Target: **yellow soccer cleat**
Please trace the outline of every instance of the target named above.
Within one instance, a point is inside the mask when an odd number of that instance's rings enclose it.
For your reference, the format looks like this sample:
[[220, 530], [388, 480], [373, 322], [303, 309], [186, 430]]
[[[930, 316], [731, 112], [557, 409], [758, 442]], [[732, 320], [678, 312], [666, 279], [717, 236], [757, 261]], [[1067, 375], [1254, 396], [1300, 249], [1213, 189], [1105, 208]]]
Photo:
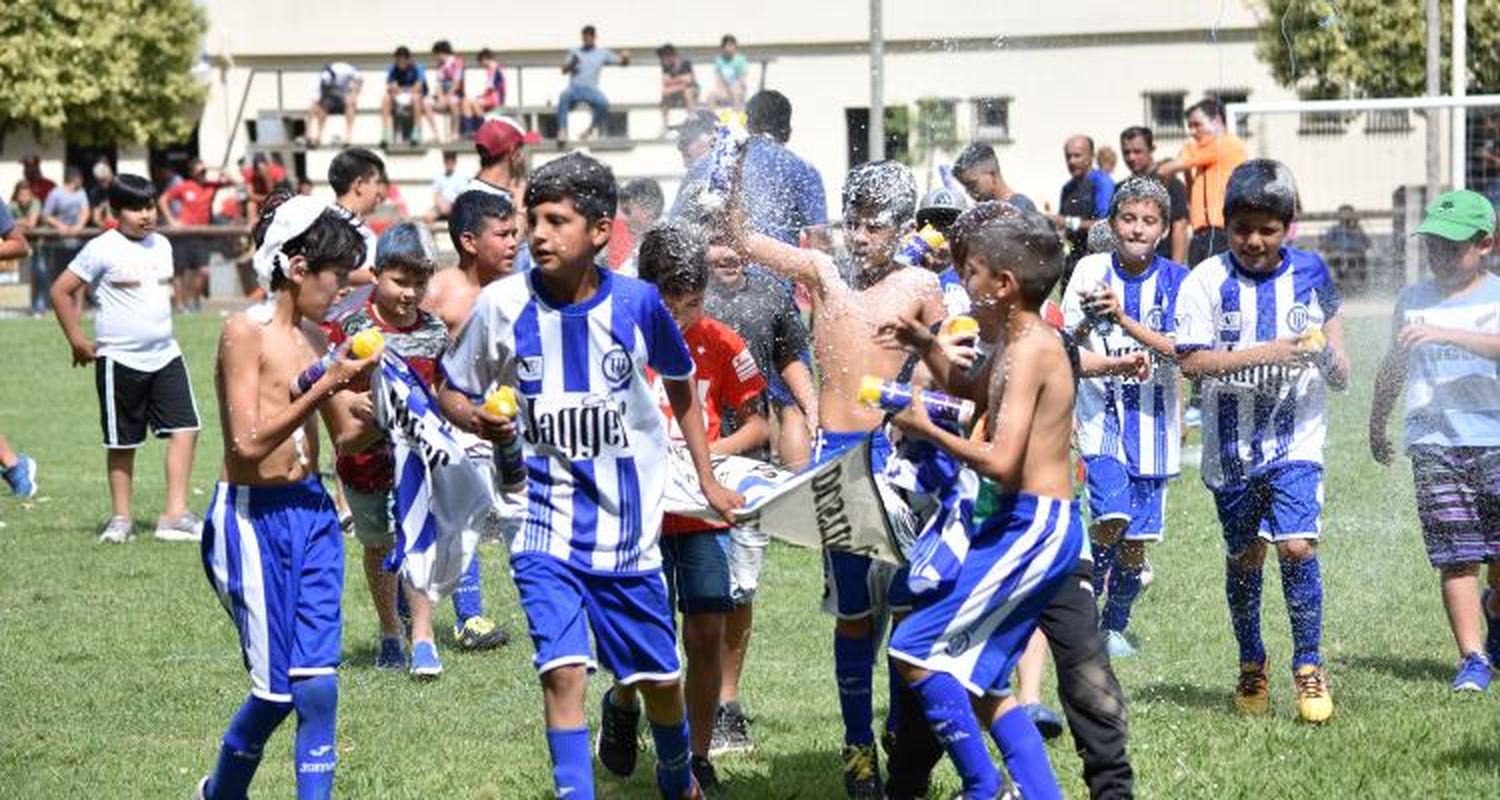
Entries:
[[1265, 668], [1264, 662], [1259, 663], [1242, 663], [1234, 698], [1234, 704], [1237, 712], [1243, 716], [1265, 715], [1269, 710], [1269, 683]]
[[1318, 665], [1304, 665], [1295, 671], [1294, 678], [1299, 716], [1308, 723], [1319, 724], [1326, 722], [1333, 714], [1333, 703], [1326, 676], [1322, 667]]

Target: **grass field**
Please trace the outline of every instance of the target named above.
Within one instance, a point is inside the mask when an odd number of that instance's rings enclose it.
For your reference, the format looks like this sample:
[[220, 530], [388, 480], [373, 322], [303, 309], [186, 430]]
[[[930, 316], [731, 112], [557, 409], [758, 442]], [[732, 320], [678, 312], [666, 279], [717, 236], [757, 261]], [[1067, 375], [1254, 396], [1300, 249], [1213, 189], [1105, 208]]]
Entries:
[[[1115, 665], [1130, 700], [1132, 751], [1140, 796], [1151, 798], [1446, 798], [1500, 796], [1500, 697], [1452, 695], [1446, 688], [1456, 659], [1417, 530], [1408, 470], [1402, 465], [1385, 472], [1365, 454], [1364, 428], [1373, 364], [1383, 346], [1384, 320], [1360, 318], [1350, 327], [1356, 389], [1333, 400], [1323, 558], [1326, 580], [1325, 649], [1338, 711], [1331, 724], [1314, 729], [1295, 722], [1289, 675], [1290, 643], [1276, 569], [1267, 570], [1265, 628], [1273, 665], [1273, 717], [1242, 721], [1229, 710], [1236, 660], [1223, 598], [1221, 544], [1208, 495], [1192, 471], [1172, 490], [1167, 541], [1152, 551], [1157, 582], [1138, 604], [1133, 627], [1142, 655]], [[5, 494], [0, 504], [0, 797], [185, 798], [211, 764], [222, 728], [247, 691], [232, 629], [205, 582], [195, 547], [141, 539], [121, 548], [96, 545], [94, 531], [108, 512], [91, 371], [69, 369], [67, 348], [51, 321], [0, 321], [8, 377], [0, 391], [0, 430], [40, 462], [41, 498], [24, 506]], [[445, 649], [446, 675], [426, 686], [371, 668], [376, 627], [353, 546], [349, 551], [339, 739], [338, 796], [360, 798], [525, 798], [546, 796], [551, 781], [527, 639], [499, 653], [464, 655]], [[745, 692], [757, 742], [755, 753], [719, 761], [727, 797], [832, 798], [841, 794], [837, 754], [841, 731], [831, 670], [831, 621], [817, 611], [822, 579], [816, 553], [776, 546], [767, 565]], [[193, 476], [193, 506], [203, 512], [222, 451], [212, 391], [212, 356], [219, 320], [201, 316], [177, 320], [205, 423]], [[498, 546], [485, 546], [485, 597], [491, 611], [518, 635], [524, 631]], [[154, 443], [139, 454], [135, 518], [146, 531], [161, 507], [163, 447]], [[257, 797], [291, 797], [290, 723], [271, 741], [255, 787]], [[1068, 797], [1085, 796], [1071, 744], [1065, 739], [1050, 750]], [[600, 779], [602, 797], [653, 797], [648, 759], [630, 782]], [[944, 765], [934, 797], [946, 797], [958, 784]], [[877, 714], [884, 705], [884, 670], [877, 670]], [[605, 682], [598, 679], [591, 692], [591, 711]]]

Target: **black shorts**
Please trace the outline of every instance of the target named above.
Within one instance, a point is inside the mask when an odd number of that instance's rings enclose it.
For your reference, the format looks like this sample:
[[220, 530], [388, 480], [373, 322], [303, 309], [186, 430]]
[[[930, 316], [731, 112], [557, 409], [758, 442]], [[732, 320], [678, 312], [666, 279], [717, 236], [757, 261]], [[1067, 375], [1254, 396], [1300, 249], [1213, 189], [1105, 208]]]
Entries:
[[104, 443], [109, 449], [127, 449], [139, 447], [145, 442], [148, 424], [156, 436], [165, 438], [175, 432], [200, 430], [200, 422], [187, 370], [180, 355], [158, 371], [146, 372], [132, 369], [106, 357], [96, 358], [96, 386], [98, 394]]
[[332, 115], [337, 115], [345, 113], [346, 109], [346, 96], [341, 92], [323, 92], [319, 100], [319, 104], [326, 113]]
[[210, 252], [209, 241], [202, 237], [189, 235], [176, 237], [172, 241], [174, 264], [174, 274], [180, 275], [189, 270], [203, 269], [208, 266]]

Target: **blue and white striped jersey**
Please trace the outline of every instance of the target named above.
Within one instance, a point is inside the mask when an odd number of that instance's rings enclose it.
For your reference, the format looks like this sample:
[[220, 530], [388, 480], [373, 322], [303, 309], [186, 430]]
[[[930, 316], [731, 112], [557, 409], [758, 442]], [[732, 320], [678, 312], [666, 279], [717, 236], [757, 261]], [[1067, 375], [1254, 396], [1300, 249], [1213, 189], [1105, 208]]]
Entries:
[[[1434, 445], [1448, 447], [1500, 447], [1500, 371], [1495, 360], [1453, 345], [1428, 342], [1411, 348], [1407, 354], [1406, 445]], [[1486, 274], [1478, 285], [1458, 295], [1448, 295], [1431, 280], [1407, 287], [1399, 297], [1394, 322], [1397, 333], [1403, 325], [1428, 325], [1488, 335], [1500, 335], [1500, 278]]]
[[[1145, 382], [1123, 376], [1088, 378], [1080, 382], [1075, 411], [1079, 452], [1084, 456], [1106, 456], [1124, 463], [1131, 474], [1143, 477], [1174, 477], [1180, 470], [1179, 373], [1175, 361], [1153, 358], [1152, 376]], [[1123, 313], [1159, 333], [1174, 337], [1177, 327], [1177, 299], [1180, 287], [1189, 274], [1186, 268], [1158, 255], [1139, 276], [1133, 276], [1121, 269], [1112, 253], [1100, 253], [1087, 256], [1076, 265], [1064, 294], [1063, 307], [1066, 328], [1073, 331], [1085, 316], [1079, 291], [1091, 292], [1105, 284], [1121, 300]], [[1138, 351], [1151, 352], [1118, 325], [1105, 321], [1094, 325], [1079, 345], [1103, 355], [1122, 356]]]
[[667, 456], [667, 429], [646, 373], [647, 366], [668, 379], [690, 379], [695, 368], [684, 340], [653, 285], [600, 269], [600, 286], [592, 299], [567, 305], [549, 300], [535, 270], [501, 279], [482, 290], [472, 315], [442, 363], [450, 385], [476, 399], [502, 383], [516, 387], [521, 402], [520, 425], [528, 477], [528, 508], [525, 520], [510, 542], [510, 553], [544, 553], [587, 572], [632, 575], [661, 568], [659, 541]]
[[[1242, 484], [1265, 467], [1292, 462], [1322, 463], [1326, 428], [1326, 381], [1317, 366], [1265, 366], [1251, 367], [1231, 375], [1206, 378], [1203, 382], [1203, 480], [1212, 488]], [[1297, 337], [1313, 327], [1320, 327], [1339, 312], [1341, 299], [1326, 265], [1317, 253], [1283, 247], [1281, 264], [1271, 273], [1257, 274], [1246, 271], [1229, 252], [1198, 263], [1181, 287], [1177, 304], [1179, 327], [1177, 342], [1179, 353], [1203, 349], [1230, 351], [1247, 349], [1280, 338]]]

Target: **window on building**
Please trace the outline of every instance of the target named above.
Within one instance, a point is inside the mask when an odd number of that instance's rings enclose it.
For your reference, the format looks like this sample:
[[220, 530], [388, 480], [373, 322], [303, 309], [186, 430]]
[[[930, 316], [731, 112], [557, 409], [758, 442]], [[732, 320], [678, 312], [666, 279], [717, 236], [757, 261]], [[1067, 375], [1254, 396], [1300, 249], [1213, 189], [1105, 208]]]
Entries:
[[979, 141], [998, 142], [1007, 142], [1011, 140], [1009, 129], [1009, 106], [1011, 97], [982, 97], [972, 100], [975, 124], [974, 138]]
[[[1224, 108], [1231, 104], [1247, 102], [1249, 97], [1249, 89], [1239, 88], [1222, 88], [1206, 90], [1205, 96], [1217, 99]], [[1249, 122], [1247, 117], [1242, 116], [1237, 121], [1234, 134], [1241, 139], [1247, 138], [1250, 134]]]
[[1179, 137], [1185, 134], [1185, 103], [1186, 91], [1167, 91], [1165, 92], [1148, 92], [1143, 95], [1144, 103], [1144, 111], [1143, 124], [1152, 129], [1154, 135], [1159, 138]]
[[[885, 110], [885, 159], [909, 162], [909, 112], [907, 106], [888, 106]], [[846, 108], [846, 124], [847, 146], [850, 168], [869, 161], [869, 108]]]
[[1333, 111], [1310, 111], [1299, 114], [1299, 121], [1298, 134], [1305, 136], [1333, 136], [1342, 135], [1345, 131], [1350, 115], [1345, 112]]
[[1408, 110], [1404, 109], [1369, 110], [1365, 114], [1365, 124], [1364, 131], [1368, 134], [1405, 134], [1411, 132], [1413, 128]]

